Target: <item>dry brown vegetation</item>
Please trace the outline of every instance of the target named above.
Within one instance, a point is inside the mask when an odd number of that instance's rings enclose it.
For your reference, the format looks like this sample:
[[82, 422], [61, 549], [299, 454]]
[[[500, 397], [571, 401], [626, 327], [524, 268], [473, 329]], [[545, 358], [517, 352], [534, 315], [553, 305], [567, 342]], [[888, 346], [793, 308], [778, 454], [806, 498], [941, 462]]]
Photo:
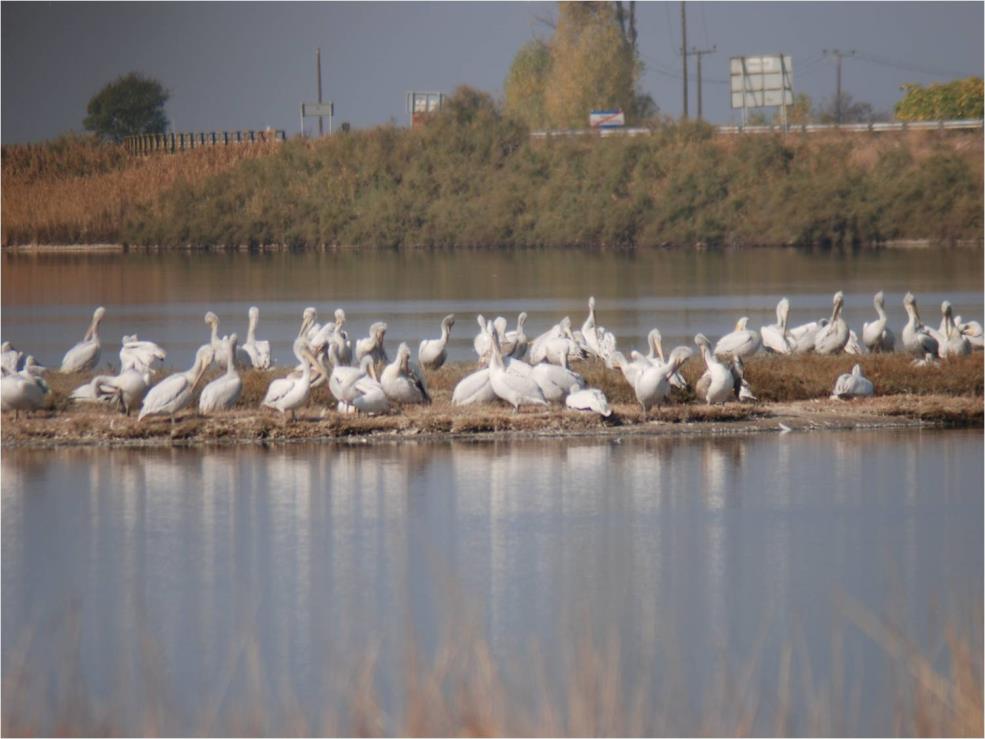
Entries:
[[[173, 429], [168, 417], [148, 418], [140, 422], [106, 407], [78, 406], [67, 399], [71, 391], [88, 380], [90, 374], [48, 375], [52, 391], [44, 410], [17, 418], [7, 413], [2, 430], [3, 444], [186, 443], [258, 442], [379, 436], [441, 436], [465, 434], [537, 434], [541, 435], [709, 433], [778, 428], [779, 421], [791, 428], [849, 428], [872, 424], [895, 425], [905, 421], [975, 427], [983, 423], [983, 354], [953, 358], [936, 367], [918, 368], [904, 354], [858, 356], [807, 356], [789, 357], [759, 355], [746, 363], [746, 376], [760, 401], [710, 406], [696, 400], [692, 392], [674, 391], [673, 401], [644, 415], [622, 374], [597, 362], [583, 362], [579, 368], [589, 385], [604, 391], [614, 412], [609, 419], [556, 406], [545, 409], [525, 406], [518, 414], [503, 402], [460, 407], [449, 402], [456, 383], [476, 366], [454, 363], [428, 375], [433, 404], [425, 406], [406, 406], [381, 415], [359, 416], [336, 413], [334, 400], [325, 385], [313, 391], [311, 401], [292, 421], [259, 405], [271, 380], [287, 373], [287, 369], [245, 372], [242, 398], [235, 410], [201, 418], [193, 408], [180, 413]], [[828, 399], [836, 378], [859, 362], [876, 387], [877, 397], [846, 402]], [[693, 385], [703, 370], [703, 364], [694, 357], [683, 368], [684, 377]]]

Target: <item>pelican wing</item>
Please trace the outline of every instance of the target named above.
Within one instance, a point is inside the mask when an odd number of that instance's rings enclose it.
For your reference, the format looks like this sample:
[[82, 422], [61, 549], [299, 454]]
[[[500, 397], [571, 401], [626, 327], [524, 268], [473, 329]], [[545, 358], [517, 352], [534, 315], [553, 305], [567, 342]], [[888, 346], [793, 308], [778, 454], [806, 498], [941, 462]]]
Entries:
[[492, 389], [490, 379], [490, 372], [488, 368], [484, 368], [463, 378], [456, 386], [453, 393], [452, 401], [454, 405], [465, 405], [475, 403], [490, 402], [496, 399], [496, 395]]

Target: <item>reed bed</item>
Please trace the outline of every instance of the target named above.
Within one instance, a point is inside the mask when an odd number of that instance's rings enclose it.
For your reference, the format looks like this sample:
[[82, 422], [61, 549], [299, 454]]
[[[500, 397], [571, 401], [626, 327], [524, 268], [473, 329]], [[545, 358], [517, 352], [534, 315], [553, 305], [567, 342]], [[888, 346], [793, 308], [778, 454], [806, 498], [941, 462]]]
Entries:
[[[299, 410], [294, 422], [260, 405], [271, 379], [287, 374], [288, 369], [244, 372], [242, 396], [235, 409], [208, 417], [200, 417], [194, 407], [181, 412], [174, 428], [168, 417], [151, 417], [139, 422], [108, 407], [76, 404], [67, 399], [72, 390], [87, 381], [92, 373], [48, 374], [51, 392], [43, 410], [17, 418], [7, 413], [2, 430], [3, 443], [67, 443], [158, 442], [205, 443], [362, 437], [379, 433], [404, 436], [493, 433], [574, 434], [721, 432], [728, 429], [777, 429], [779, 421], [788, 426], [846, 428], [875, 424], [892, 425], [907, 421], [956, 426], [981, 426], [983, 422], [983, 354], [952, 358], [935, 367], [912, 367], [910, 357], [898, 354], [782, 357], [761, 355], [746, 362], [746, 375], [759, 401], [710, 406], [694, 398], [693, 391], [673, 391], [672, 401], [644, 415], [622, 373], [594, 360], [576, 365], [590, 386], [603, 390], [614, 413], [608, 418], [558, 407], [524, 407], [518, 413], [502, 402], [457, 407], [450, 402], [455, 385], [478, 365], [453, 363], [427, 375], [433, 404], [395, 407], [387, 414], [364, 416], [337, 413], [335, 401], [325, 385], [315, 389], [307, 406]], [[848, 401], [829, 399], [837, 375], [848, 371], [858, 361], [875, 384], [876, 398]], [[694, 357], [683, 366], [684, 377], [693, 385], [703, 371], [703, 363]], [[201, 385], [219, 373], [212, 368]]]

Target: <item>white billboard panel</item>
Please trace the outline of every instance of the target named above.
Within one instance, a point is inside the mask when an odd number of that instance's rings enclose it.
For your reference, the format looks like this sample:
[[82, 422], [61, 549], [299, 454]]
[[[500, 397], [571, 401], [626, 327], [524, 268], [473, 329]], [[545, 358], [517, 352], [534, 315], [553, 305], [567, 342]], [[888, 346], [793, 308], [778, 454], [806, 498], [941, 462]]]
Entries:
[[734, 57], [730, 58], [730, 87], [731, 107], [736, 108], [746, 108], [791, 105], [793, 101], [793, 67], [792, 58], [788, 55], [777, 54], [756, 56]]

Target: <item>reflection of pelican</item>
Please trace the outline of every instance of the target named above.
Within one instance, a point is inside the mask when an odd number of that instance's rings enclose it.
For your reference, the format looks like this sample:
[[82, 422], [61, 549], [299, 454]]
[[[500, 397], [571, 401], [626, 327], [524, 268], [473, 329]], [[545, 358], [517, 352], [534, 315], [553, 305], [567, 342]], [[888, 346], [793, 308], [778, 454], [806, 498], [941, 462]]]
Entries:
[[449, 314], [441, 320], [441, 335], [439, 339], [423, 340], [419, 344], [418, 361], [422, 367], [432, 370], [437, 370], [445, 363], [447, 356], [447, 344], [450, 337], [450, 331], [455, 322], [455, 314]]
[[789, 316], [789, 300], [785, 297], [778, 302], [776, 309], [777, 323], [763, 326], [760, 331], [762, 346], [767, 351], [782, 354], [789, 354], [793, 350], [787, 330], [787, 324]]
[[402, 404], [430, 404], [431, 400], [423, 376], [410, 362], [410, 350], [406, 343], [400, 343], [395, 361], [386, 366], [380, 376], [379, 381], [387, 398]]
[[64, 373], [85, 371], [92, 370], [98, 362], [101, 350], [101, 343], [98, 336], [98, 326], [105, 313], [105, 308], [100, 306], [95, 309], [90, 325], [84, 336], [83, 340], [68, 350], [62, 361], [60, 371]]
[[838, 291], [833, 297], [833, 307], [831, 319], [827, 324], [819, 329], [814, 339], [814, 351], [819, 354], [836, 354], [843, 350], [849, 338], [849, 332], [847, 324], [841, 317], [844, 298], [842, 291]]
[[846, 373], [839, 376], [836, 382], [831, 399], [849, 399], [853, 397], [871, 396], [874, 392], [874, 388], [872, 382], [863, 375], [861, 364], [855, 364], [851, 373]]
[[873, 297], [873, 304], [879, 318], [875, 321], [863, 323], [862, 342], [870, 352], [892, 352], [895, 344], [895, 335], [888, 326], [888, 318], [884, 306], [884, 294], [881, 290]]
[[902, 330], [901, 335], [903, 346], [906, 351], [924, 359], [928, 353], [937, 357], [939, 349], [938, 341], [931, 334], [920, 320], [915, 298], [912, 292], [906, 292], [903, 303], [908, 316], [908, 321]]
[[195, 361], [191, 369], [186, 372], [172, 374], [150, 389], [144, 398], [138, 421], [148, 415], [168, 413], [173, 425], [175, 414], [187, 405], [191, 400], [195, 387], [201, 378], [212, 359], [212, 351], [211, 346], [207, 345], [199, 348], [196, 354]]
[[242, 388], [242, 382], [235, 368], [235, 359], [237, 339], [237, 334], [233, 334], [222, 341], [222, 349], [226, 362], [226, 372], [221, 376], [204, 387], [199, 397], [199, 409], [201, 414], [208, 414], [218, 410], [226, 410], [234, 407], [241, 394]]
[[949, 301], [945, 300], [941, 305], [943, 330], [939, 346], [939, 353], [941, 357], [966, 355], [971, 353], [971, 345], [969, 341], [956, 326], [952, 313], [952, 307]]
[[726, 356], [749, 357], [756, 353], [760, 346], [761, 341], [758, 333], [746, 328], [748, 317], [743, 316], [737, 321], [735, 330], [721, 338], [717, 343], [714, 350], [715, 356]]

